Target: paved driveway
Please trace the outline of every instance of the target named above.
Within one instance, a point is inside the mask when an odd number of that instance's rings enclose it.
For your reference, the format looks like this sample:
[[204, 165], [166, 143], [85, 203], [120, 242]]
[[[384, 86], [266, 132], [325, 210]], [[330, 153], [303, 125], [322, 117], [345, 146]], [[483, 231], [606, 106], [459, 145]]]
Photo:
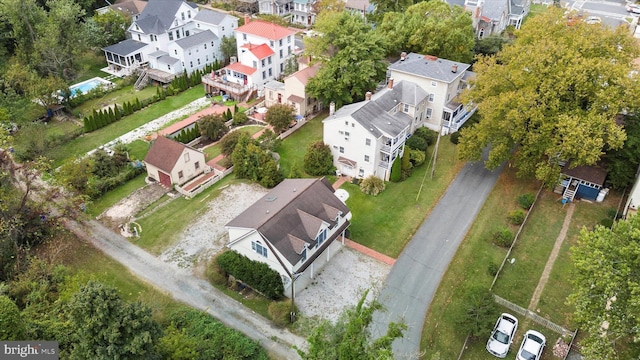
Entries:
[[417, 358], [420, 348], [420, 341], [423, 324], [426, 314], [439, 283], [452, 258], [494, 185], [502, 168], [491, 171], [485, 169], [482, 162], [466, 164], [449, 187], [442, 198], [405, 248], [392, 268], [378, 299], [387, 309], [385, 313], [375, 312], [372, 328], [372, 334], [375, 339], [385, 333], [389, 322], [403, 319], [408, 327], [403, 338], [394, 341], [393, 348], [396, 359]]

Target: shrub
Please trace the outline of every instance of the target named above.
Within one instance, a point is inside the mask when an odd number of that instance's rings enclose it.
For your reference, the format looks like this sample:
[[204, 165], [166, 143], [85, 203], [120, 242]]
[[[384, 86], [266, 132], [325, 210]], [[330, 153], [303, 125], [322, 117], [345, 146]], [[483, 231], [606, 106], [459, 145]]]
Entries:
[[460, 132], [455, 132], [450, 135], [450, 140], [453, 144], [457, 145], [459, 142]]
[[492, 262], [488, 265], [488, 269], [487, 269], [489, 274], [494, 277], [497, 275], [500, 266], [497, 264]]
[[371, 175], [360, 182], [360, 187], [361, 191], [366, 194], [376, 196], [380, 193], [385, 190], [385, 185], [383, 180], [373, 175]]
[[460, 333], [469, 335], [475, 337], [484, 336], [490, 332], [496, 317], [499, 313], [497, 304], [494, 300], [492, 295], [488, 288], [477, 286], [467, 290], [465, 296], [463, 312], [458, 314], [456, 323], [456, 327]]
[[610, 218], [605, 218], [600, 221], [600, 225], [604, 226], [602, 227], [611, 228], [613, 226], [614, 220]]
[[505, 227], [495, 232], [494, 231], [493, 237], [494, 243], [499, 246], [507, 248], [511, 246], [513, 239], [514, 236], [511, 230]]
[[414, 135], [407, 139], [405, 145], [411, 149], [416, 150], [426, 151], [428, 147], [428, 144], [425, 139], [422, 138]]
[[[291, 322], [291, 316], [290, 316], [292, 304], [291, 299], [286, 299], [286, 300], [274, 302], [271, 302], [268, 307], [268, 312], [270, 316], [272, 321], [278, 326], [283, 327]], [[297, 312], [297, 308], [294, 308], [294, 312]]]
[[520, 195], [517, 199], [518, 204], [524, 209], [527, 210], [532, 206], [535, 201], [535, 195], [532, 193], [528, 193], [526, 194]]
[[424, 151], [409, 149], [410, 160], [414, 167], [420, 166], [424, 163], [426, 159], [426, 155]]
[[237, 125], [235, 126], [241, 125], [247, 122], [248, 121], [248, 117], [245, 112], [236, 112], [233, 117], [233, 125]]
[[427, 147], [435, 143], [437, 137], [437, 133], [425, 127], [421, 127], [417, 129], [416, 130], [413, 135], [423, 139], [427, 143]]
[[390, 181], [394, 182], [398, 182], [402, 180], [402, 174], [401, 161], [399, 157], [396, 157], [396, 158], [393, 163], [391, 169], [391, 173], [389, 179]]
[[335, 168], [333, 164], [333, 158], [329, 146], [320, 141], [308, 145], [306, 153], [305, 155], [303, 166], [306, 173], [313, 176], [329, 175], [335, 173]]
[[518, 209], [511, 211], [508, 215], [508, 219], [512, 224], [517, 225], [521, 225], [524, 221], [526, 214], [524, 210], [520, 209]]
[[245, 256], [233, 251], [227, 251], [217, 256], [216, 261], [222, 270], [227, 274], [233, 276], [267, 297], [276, 300], [282, 298], [284, 291], [284, 287], [279, 273], [272, 269], [267, 264], [260, 262], [251, 260]]

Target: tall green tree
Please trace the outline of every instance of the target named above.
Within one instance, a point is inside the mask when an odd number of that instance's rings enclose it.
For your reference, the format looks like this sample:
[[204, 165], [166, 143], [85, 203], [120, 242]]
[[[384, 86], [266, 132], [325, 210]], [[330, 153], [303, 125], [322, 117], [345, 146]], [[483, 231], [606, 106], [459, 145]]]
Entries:
[[305, 38], [305, 52], [317, 61], [321, 62], [322, 66], [316, 75], [308, 82], [307, 89], [310, 95], [326, 104], [334, 101], [337, 107], [357, 101], [363, 100], [366, 92], [375, 89], [376, 85], [384, 78], [387, 66], [383, 61], [385, 51], [383, 38], [369, 26], [361, 16], [347, 12], [338, 13], [327, 11], [320, 14], [317, 20], [315, 29], [323, 36], [309, 37]]
[[236, 40], [235, 36], [223, 36], [223, 37], [221, 41], [221, 51], [224, 57], [224, 64], [228, 64], [231, 56], [235, 56], [237, 55], [237, 51]]
[[572, 248], [572, 258], [575, 269], [573, 277], [574, 293], [568, 298], [575, 307], [575, 318], [586, 337], [580, 342], [582, 354], [587, 358], [607, 360], [612, 359], [630, 359], [640, 357], [640, 349], [637, 345], [640, 333], [640, 216], [633, 216], [626, 220], [620, 220], [610, 229], [599, 225], [593, 230], [582, 229], [578, 244]]
[[470, 63], [472, 59], [475, 42], [475, 33], [470, 14], [459, 6], [450, 7], [446, 2], [438, 1], [424, 1], [408, 7], [404, 12], [387, 12], [377, 30], [385, 37], [389, 53], [394, 54], [401, 50], [431, 55], [454, 61]]
[[155, 354], [155, 344], [161, 333], [161, 328], [152, 318], [150, 309], [138, 302], [134, 303], [126, 303], [120, 297], [116, 289], [97, 282], [90, 281], [77, 292], [70, 300], [70, 316], [78, 338], [71, 355], [71, 359], [97, 359], [134, 358], [152, 358]]
[[372, 18], [376, 23], [380, 23], [385, 15], [392, 12], [401, 13], [405, 12], [410, 6], [415, 3], [411, 0], [371, 0], [370, 2], [375, 6], [375, 10], [373, 14]]
[[490, 145], [489, 156], [485, 164], [491, 170], [509, 159], [517, 169], [519, 176], [533, 176], [549, 185], [557, 183], [563, 161], [571, 161], [571, 166], [595, 164], [606, 150], [621, 148], [625, 139], [625, 132], [615, 121], [615, 116], [623, 110], [636, 111], [638, 107], [636, 100], [640, 95], [640, 83], [635, 75], [631, 75], [631, 62], [640, 52], [634, 39], [624, 30], [579, 23], [568, 27], [560, 9], [552, 8], [526, 22], [516, 36], [514, 43], [506, 46], [494, 57], [480, 57], [473, 69], [478, 73], [473, 88], [461, 100], [477, 102], [480, 121], [469, 128], [463, 128], [459, 146], [459, 158], [466, 160], [480, 160], [484, 148]]
[[294, 119], [294, 110], [293, 106], [284, 104], [277, 104], [270, 106], [266, 113], [265, 117], [265, 121], [271, 125], [276, 133], [280, 133], [287, 129], [291, 123]]
[[387, 333], [376, 340], [372, 340], [369, 327], [373, 319], [373, 312], [383, 310], [382, 305], [375, 300], [369, 304], [365, 304], [368, 289], [355, 307], [346, 310], [335, 325], [326, 321], [314, 329], [312, 333], [307, 339], [309, 348], [307, 352], [297, 349], [303, 360], [314, 360], [337, 359], [341, 360], [354, 359], [394, 359], [391, 347], [394, 340], [403, 336], [403, 331], [407, 329], [404, 323], [390, 323]]
[[335, 172], [336, 168], [333, 164], [333, 158], [330, 147], [322, 141], [319, 141], [308, 145], [304, 158], [303, 166], [306, 173], [313, 176], [329, 175]]
[[214, 141], [217, 141], [229, 131], [228, 127], [225, 124], [225, 120], [219, 113], [214, 115], [210, 115], [204, 116], [199, 119], [197, 123], [200, 130], [202, 136], [204, 136]]
[[615, 189], [623, 189], [632, 185], [635, 180], [636, 173], [640, 164], [640, 120], [639, 115], [635, 115], [626, 116], [624, 122], [624, 128], [627, 138], [622, 148], [614, 150], [608, 151], [606, 155], [606, 159], [608, 174], [607, 180]]
[[16, 304], [11, 299], [6, 296], [0, 296], [0, 325], [0, 340], [24, 340], [26, 337], [26, 329], [19, 310]]
[[113, 44], [126, 39], [126, 32], [131, 22], [130, 18], [122, 13], [115, 11], [108, 11], [101, 13], [97, 13], [92, 17], [86, 20], [84, 26], [84, 37], [87, 41], [87, 45], [97, 49]]

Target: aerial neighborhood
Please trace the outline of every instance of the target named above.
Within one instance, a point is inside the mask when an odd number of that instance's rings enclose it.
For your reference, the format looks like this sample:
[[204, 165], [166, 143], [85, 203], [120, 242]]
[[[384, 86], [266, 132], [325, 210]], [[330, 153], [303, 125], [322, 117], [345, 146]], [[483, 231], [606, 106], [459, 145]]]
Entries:
[[0, 49], [0, 358], [161, 359], [633, 359], [640, 357], [639, 274], [640, 184], [640, 43], [636, 36], [640, 4], [596, 1], [460, 0], [410, 2], [382, 0], [119, 0], [112, 2], [65, 0], [0, 0], [0, 16], [4, 29]]

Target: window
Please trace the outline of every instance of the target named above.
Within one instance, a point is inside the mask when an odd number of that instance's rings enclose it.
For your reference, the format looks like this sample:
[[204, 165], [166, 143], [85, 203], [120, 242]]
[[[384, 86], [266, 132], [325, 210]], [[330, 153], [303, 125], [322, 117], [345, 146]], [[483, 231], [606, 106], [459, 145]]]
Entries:
[[359, 169], [359, 175], [357, 176], [361, 177], [364, 177], [364, 169]]
[[283, 51], [281, 48], [279, 51], [279, 56], [281, 60], [283, 57]]
[[287, 43], [291, 43], [291, 37], [290, 34], [287, 38]]
[[282, 62], [280, 65], [280, 72], [283, 72], [284, 70], [284, 65]]
[[432, 108], [427, 108], [426, 111], [426, 117], [429, 118], [431, 117], [432, 113]]
[[408, 104], [404, 104], [404, 108], [403, 112], [407, 113], [408, 111], [409, 113], [409, 106]]
[[142, 35], [138, 34], [138, 40], [141, 41], [141, 36]]
[[177, 53], [177, 49], [174, 49], [175, 56], [176, 54], [177, 56], [178, 51]]
[[368, 163], [370, 158], [369, 155], [364, 155], [364, 161]]
[[185, 33], [185, 37], [186, 35], [188, 37], [190, 33], [189, 34], [189, 30], [188, 29]]
[[188, 14], [188, 18], [191, 18], [191, 15], [189, 10], [187, 13]]
[[267, 250], [268, 249], [259, 242], [252, 242], [254, 241], [251, 242], [252, 250], [253, 250], [260, 255], [267, 257], [268, 255]]
[[270, 68], [269, 67], [268, 72], [269, 77], [273, 76], [272, 75], [272, 69]]
[[279, 46], [282, 46], [283, 44], [282, 39], [280, 39], [279, 42]]
[[355, 128], [355, 123], [351, 123], [352, 128]]
[[437, 86], [436, 82], [432, 81], [431, 84], [432, 88], [433, 87]]
[[170, 41], [173, 41], [174, 37], [173, 36], [173, 32], [169, 32], [168, 35]]
[[261, 66], [264, 67], [265, 67], [266, 63], [265, 64], [265, 59], [262, 59], [261, 62]]
[[200, 28], [200, 24], [198, 23], [197, 22], [197, 27]]
[[200, 65], [201, 63], [200, 59], [198, 57], [197, 62], [197, 64]]
[[209, 60], [208, 55], [205, 56], [205, 60], [208, 64]]
[[253, 68], [257, 68], [258, 66], [257, 65], [257, 61], [253, 61]]
[[167, 64], [168, 71], [169, 70], [171, 70], [171, 68], [169, 64]]
[[191, 49], [189, 49], [188, 54], [189, 55], [191, 55], [192, 54]]
[[183, 172], [184, 171], [179, 171], [178, 173], [179, 179], [182, 179], [184, 177]]
[[184, 154], [184, 159], [185, 163], [189, 162], [190, 158], [189, 154], [188, 152]]
[[262, 78], [265, 79], [266, 79], [266, 71], [263, 71], [262, 74]]
[[340, 153], [344, 153], [344, 147], [340, 146], [342, 147], [339, 147], [339, 151]]
[[350, 136], [350, 133], [349, 132], [345, 132], [345, 136], [348, 137]]
[[214, 43], [212, 40], [211, 45], [213, 47], [214, 47]]
[[316, 239], [318, 245], [320, 245], [325, 241], [327, 236], [327, 232], [326, 229], [323, 229], [318, 235]]
[[345, 121], [345, 125], [348, 126], [349, 124], [349, 122], [347, 121]]
[[203, 43], [204, 46], [205, 51], [207, 48], [207, 44], [205, 43], [204, 45]]
[[193, 61], [190, 61], [190, 67], [193, 67]]
[[371, 144], [371, 139], [367, 138], [366, 137], [365, 144], [366, 146], [370, 146]]
[[270, 43], [270, 47], [272, 47], [273, 49], [274, 45], [275, 45], [273, 40], [271, 40]]
[[303, 248], [301, 255], [301, 260], [299, 261], [304, 262], [306, 259], [306, 249], [307, 251], [306, 247], [304, 250]]
[[342, 135], [344, 135], [344, 131], [340, 130], [339, 129], [339, 134]]
[[435, 94], [430, 94], [429, 97], [429, 102], [433, 102], [434, 100]]
[[136, 23], [135, 28], [137, 30], [139, 30], [139, 27]]
[[246, 41], [247, 39], [247, 35], [246, 34], [242, 34], [243, 36], [243, 40]]
[[194, 165], [194, 166], [197, 171], [200, 167], [199, 161], [196, 161]]
[[182, 21], [183, 20], [184, 22], [185, 18], [185, 15], [183, 11], [181, 14]]
[[269, 65], [272, 64], [272, 58], [270, 55], [268, 58], [268, 63]]
[[224, 32], [225, 29], [223, 25], [221, 28], [221, 30]]
[[176, 38], [179, 39], [180, 39], [180, 31], [178, 30], [176, 30]]

